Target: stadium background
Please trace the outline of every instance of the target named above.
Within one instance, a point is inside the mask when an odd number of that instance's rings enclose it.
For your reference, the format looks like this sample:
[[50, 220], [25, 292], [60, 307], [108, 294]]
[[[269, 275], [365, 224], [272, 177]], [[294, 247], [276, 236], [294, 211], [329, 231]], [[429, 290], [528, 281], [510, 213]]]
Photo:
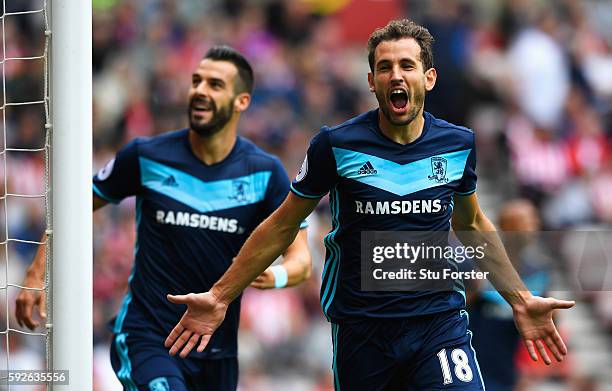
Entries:
[[[488, 215], [494, 219], [504, 201], [521, 196], [536, 203], [545, 230], [606, 229], [612, 222], [612, 23], [612, 2], [600, 0], [473, 0], [341, 0], [179, 1], [94, 0], [93, 32], [94, 118], [93, 130], [94, 168], [98, 169], [128, 140], [187, 126], [186, 98], [192, 70], [208, 47], [217, 42], [231, 44], [246, 54], [256, 70], [256, 88], [251, 108], [242, 116], [240, 133], [281, 158], [291, 176], [298, 170], [309, 140], [322, 124], [335, 124], [376, 105], [366, 83], [367, 66], [365, 44], [370, 31], [395, 17], [406, 16], [426, 25], [436, 38], [434, 53], [439, 76], [435, 90], [427, 96], [426, 107], [434, 115], [475, 129], [478, 145], [479, 195]], [[323, 261], [322, 236], [329, 231], [328, 206], [324, 200], [311, 218], [310, 236], [313, 250], [313, 278], [298, 288], [263, 292], [251, 289], [244, 295], [240, 337], [241, 390], [328, 390], [331, 386], [331, 344], [328, 324], [324, 322], [317, 299]], [[564, 366], [546, 370], [522, 365], [521, 373], [532, 381], [525, 389], [612, 389], [611, 377], [612, 297], [611, 292], [571, 293], [580, 305], [559, 320], [573, 353]], [[131, 269], [134, 237], [134, 201], [129, 199], [117, 207], [108, 207], [94, 216], [94, 365], [96, 390], [114, 390], [116, 384], [108, 362], [109, 333], [106, 324], [119, 308]], [[44, 112], [32, 107], [7, 112], [7, 145], [27, 148], [40, 145]], [[41, 50], [39, 18], [6, 18], [7, 54], [25, 54]], [[7, 68], [7, 91], [23, 100], [41, 95], [42, 63], [24, 62]], [[14, 162], [19, 169], [8, 172], [10, 186], [22, 192], [36, 192], [45, 168], [38, 154], [24, 154]], [[8, 221], [10, 231], [25, 239], [38, 240], [43, 229], [43, 207], [15, 206]], [[43, 367], [41, 344], [15, 334], [11, 336], [11, 360], [17, 368]], [[11, 247], [10, 281], [18, 282], [33, 253], [32, 245]], [[7, 2], [7, 10], [35, 8], [41, 0]], [[560, 270], [572, 270], [570, 258], [556, 258]], [[560, 247], [572, 239], [561, 235]]]

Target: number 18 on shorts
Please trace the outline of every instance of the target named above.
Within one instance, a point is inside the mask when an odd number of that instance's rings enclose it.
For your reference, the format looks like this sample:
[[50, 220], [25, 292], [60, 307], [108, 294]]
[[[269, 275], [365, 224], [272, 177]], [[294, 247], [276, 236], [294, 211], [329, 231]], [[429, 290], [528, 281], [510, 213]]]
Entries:
[[368, 391], [481, 390], [485, 389], [475, 352], [471, 345], [472, 333], [467, 328], [467, 315], [461, 310], [419, 317], [402, 319], [350, 321], [332, 325], [332, 339], [334, 350], [334, 358], [333, 363], [335, 390]]

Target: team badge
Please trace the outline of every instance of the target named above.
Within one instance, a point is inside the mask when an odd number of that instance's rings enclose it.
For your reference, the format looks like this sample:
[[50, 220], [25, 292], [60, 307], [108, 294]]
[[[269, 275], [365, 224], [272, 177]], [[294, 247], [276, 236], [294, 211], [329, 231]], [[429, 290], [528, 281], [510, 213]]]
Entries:
[[98, 180], [103, 181], [107, 179], [111, 174], [113, 170], [115, 161], [114, 157], [113, 159], [108, 162], [102, 169], [101, 168], [97, 174], [97, 176]]
[[166, 378], [164, 377], [158, 377], [160, 378], [156, 378], [149, 382], [149, 390], [152, 391], [170, 391], [170, 387], [168, 382]]
[[429, 180], [433, 180], [437, 183], [448, 183], [448, 178], [446, 177], [447, 173], [447, 159], [442, 157], [436, 156], [431, 158], [432, 175], [427, 176]]
[[306, 156], [297, 175], [295, 179], [296, 182], [298, 182], [304, 179], [308, 171], [308, 157], [306, 154]]
[[248, 200], [248, 194], [247, 189], [248, 191], [249, 182], [245, 180], [232, 180], [232, 194], [229, 198], [236, 201], [240, 203], [247, 202]]

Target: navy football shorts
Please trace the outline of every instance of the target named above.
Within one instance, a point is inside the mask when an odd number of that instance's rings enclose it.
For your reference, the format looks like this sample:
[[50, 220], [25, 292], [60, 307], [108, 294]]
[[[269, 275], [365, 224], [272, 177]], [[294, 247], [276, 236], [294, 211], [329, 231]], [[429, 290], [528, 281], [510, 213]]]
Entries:
[[163, 345], [163, 341], [154, 341], [150, 338], [144, 337], [137, 337], [122, 333], [114, 336], [111, 346], [111, 364], [118, 378], [126, 391], [185, 391], [192, 390], [215, 391], [233, 391], [237, 390], [238, 372], [238, 363], [236, 358], [214, 359], [182, 359], [178, 356], [172, 357]]
[[472, 334], [468, 329], [468, 316], [466, 311], [462, 310], [411, 318], [395, 319], [370, 319], [346, 321], [338, 324], [332, 323], [332, 339], [334, 351], [333, 364], [335, 391], [384, 391], [481, 390], [485, 389], [471, 341]]

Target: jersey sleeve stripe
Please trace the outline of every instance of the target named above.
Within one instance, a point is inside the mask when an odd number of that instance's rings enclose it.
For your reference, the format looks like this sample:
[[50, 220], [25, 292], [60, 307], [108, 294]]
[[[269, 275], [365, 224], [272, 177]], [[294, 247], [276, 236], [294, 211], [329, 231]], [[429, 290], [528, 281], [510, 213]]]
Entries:
[[301, 198], [316, 199], [321, 198], [326, 195], [325, 194], [321, 195], [311, 195], [305, 194], [299, 191], [291, 184], [290, 186], [290, 190], [298, 196], [303, 197]]
[[330, 193], [330, 206], [332, 213], [332, 223], [333, 229], [324, 239], [325, 246], [329, 251], [329, 257], [326, 261], [322, 277], [322, 286], [325, 282], [326, 287], [321, 296], [321, 305], [324, 314], [329, 321], [331, 319], [328, 313], [328, 309], [334, 298], [338, 282], [339, 266], [340, 260], [342, 257], [340, 245], [335, 240], [335, 236], [340, 228], [339, 219], [339, 200], [337, 188], [335, 186]]
[[476, 188], [473, 188], [475, 189], [465, 192], [457, 192], [456, 190], [455, 194], [462, 196], [465, 196], [473, 194], [475, 191], [476, 193]]

